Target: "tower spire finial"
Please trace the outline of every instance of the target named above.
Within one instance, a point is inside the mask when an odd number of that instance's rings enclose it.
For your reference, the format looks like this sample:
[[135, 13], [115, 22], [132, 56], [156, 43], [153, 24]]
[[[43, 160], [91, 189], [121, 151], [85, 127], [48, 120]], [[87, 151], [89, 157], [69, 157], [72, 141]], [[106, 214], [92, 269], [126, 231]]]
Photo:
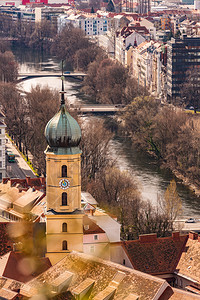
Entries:
[[65, 95], [64, 86], [64, 77], [63, 73], [64, 75], [63, 70], [63, 62], [64, 62], [62, 59], [62, 74], [61, 78], [62, 82], [62, 89], [60, 93], [61, 93], [61, 105], [64, 105], [65, 104], [64, 93]]

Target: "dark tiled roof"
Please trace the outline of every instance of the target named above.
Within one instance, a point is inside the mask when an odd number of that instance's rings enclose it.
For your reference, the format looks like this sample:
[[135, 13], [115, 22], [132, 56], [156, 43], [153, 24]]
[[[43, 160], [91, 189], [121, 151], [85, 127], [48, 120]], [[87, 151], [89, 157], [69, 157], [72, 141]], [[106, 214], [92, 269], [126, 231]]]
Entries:
[[181, 236], [177, 238], [168, 237], [164, 238], [158, 238], [153, 239], [153, 235], [149, 235], [149, 241], [147, 240], [148, 235], [146, 235], [144, 240], [139, 240], [123, 242], [122, 246], [127, 254], [132, 264], [134, 269], [154, 275], [174, 272], [175, 270], [181, 255], [187, 241], [188, 237], [187, 235]]
[[52, 215], [70, 215], [68, 214], [73, 215], [80, 214], [84, 214], [83, 210], [81, 210], [77, 209], [71, 212], [57, 212], [53, 209], [51, 209], [47, 211], [47, 214]]
[[[84, 225], [83, 229], [83, 233], [86, 234], [92, 234], [105, 233], [105, 231], [101, 228], [93, 221], [85, 215], [83, 218], [83, 225]], [[86, 225], [90, 226], [89, 227], [88, 230], [86, 230]]]

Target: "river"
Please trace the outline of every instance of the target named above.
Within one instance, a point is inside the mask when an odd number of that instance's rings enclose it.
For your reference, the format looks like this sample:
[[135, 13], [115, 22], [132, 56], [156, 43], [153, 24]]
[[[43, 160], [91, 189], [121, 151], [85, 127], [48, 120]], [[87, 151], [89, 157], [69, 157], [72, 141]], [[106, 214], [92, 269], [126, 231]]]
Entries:
[[[155, 161], [132, 147], [130, 141], [120, 136], [115, 136], [110, 145], [110, 152], [121, 170], [129, 170], [137, 182], [141, 191], [142, 199], [149, 200], [154, 204], [157, 204], [157, 198], [163, 195], [173, 176], [170, 172], [159, 168]], [[52, 71], [52, 72], [60, 70], [60, 62], [53, 58], [47, 55], [41, 55], [36, 52], [30, 52], [32, 51], [18, 48], [13, 48], [13, 52], [19, 65], [19, 72]], [[177, 191], [183, 202], [183, 215], [190, 217], [198, 217], [200, 214], [200, 198], [199, 198], [178, 180], [177, 180]], [[73, 79], [67, 79], [65, 82], [65, 86], [66, 96], [69, 104], [75, 104], [84, 102], [87, 103], [87, 97], [80, 92], [81, 86], [81, 82]], [[42, 86], [48, 85], [50, 88], [60, 90], [61, 88], [61, 80], [55, 77], [51, 78], [45, 77], [43, 78], [38, 78], [26, 80], [19, 85], [21, 89], [28, 92], [38, 84]]]

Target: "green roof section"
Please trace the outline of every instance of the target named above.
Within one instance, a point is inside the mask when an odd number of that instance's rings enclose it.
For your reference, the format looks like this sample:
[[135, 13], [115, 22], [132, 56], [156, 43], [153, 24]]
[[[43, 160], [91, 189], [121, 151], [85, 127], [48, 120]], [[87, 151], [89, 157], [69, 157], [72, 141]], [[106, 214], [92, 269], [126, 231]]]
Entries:
[[52, 152], [59, 155], [68, 154], [76, 154], [81, 153], [81, 151], [78, 146], [81, 140], [81, 130], [79, 125], [76, 120], [72, 117], [66, 109], [66, 108], [65, 104], [61, 104], [60, 109], [56, 115], [47, 123], [45, 130], [45, 135], [48, 145], [46, 152]]

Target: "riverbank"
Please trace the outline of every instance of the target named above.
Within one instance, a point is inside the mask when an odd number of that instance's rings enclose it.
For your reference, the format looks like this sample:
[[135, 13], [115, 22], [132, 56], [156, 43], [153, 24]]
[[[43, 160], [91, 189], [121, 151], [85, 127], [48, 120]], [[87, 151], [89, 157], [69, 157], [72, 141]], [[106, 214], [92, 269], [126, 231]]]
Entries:
[[193, 192], [194, 192], [197, 197], [200, 197], [200, 187], [199, 187], [196, 185], [190, 182], [189, 178], [185, 177], [179, 172], [176, 170], [171, 171], [173, 172], [173, 173], [176, 177], [176, 178], [180, 179], [185, 186], [189, 187], [189, 189]]
[[198, 197], [200, 196], [199, 179], [199, 170], [198, 163], [199, 159], [198, 152], [199, 119], [195, 116], [186, 114], [184, 111], [178, 110], [177, 111], [169, 107], [164, 108], [152, 103], [153, 99], [145, 96], [143, 100], [141, 97], [136, 99], [123, 110], [121, 114], [115, 119], [118, 127], [118, 132], [122, 132], [122, 134], [129, 137], [132, 145], [141, 151], [149, 155], [157, 166], [170, 171], [177, 179], [176, 181], [179, 181]]

